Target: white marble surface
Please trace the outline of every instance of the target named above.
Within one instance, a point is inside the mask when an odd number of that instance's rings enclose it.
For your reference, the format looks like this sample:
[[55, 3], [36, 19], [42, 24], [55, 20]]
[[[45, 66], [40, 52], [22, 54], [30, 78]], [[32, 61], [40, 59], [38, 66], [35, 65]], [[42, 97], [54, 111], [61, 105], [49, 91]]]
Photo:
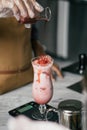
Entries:
[[[28, 102], [33, 100], [32, 95], [32, 84], [28, 84], [30, 85], [27, 85], [23, 87], [7, 93], [2, 95], [0, 95], [0, 130], [7, 130], [7, 122], [10, 117], [10, 114], [9, 116], [8, 111], [19, 106], [24, 104]], [[54, 89], [54, 94], [52, 100], [48, 103], [55, 107], [57, 107], [59, 102], [65, 99], [75, 99], [82, 100], [82, 94], [78, 93], [67, 88], [67, 86], [72, 85], [72, 84], [77, 82], [81, 80], [82, 78], [82, 76], [77, 75], [66, 72], [65, 74], [64, 72], [64, 79], [62, 79], [58, 77], [56, 81], [56, 82], [53, 83]]]

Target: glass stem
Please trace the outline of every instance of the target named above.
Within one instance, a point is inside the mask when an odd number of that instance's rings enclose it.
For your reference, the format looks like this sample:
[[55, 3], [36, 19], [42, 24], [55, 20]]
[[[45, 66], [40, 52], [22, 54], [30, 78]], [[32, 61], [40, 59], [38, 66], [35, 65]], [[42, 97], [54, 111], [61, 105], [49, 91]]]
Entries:
[[39, 110], [43, 118], [45, 117], [46, 109], [46, 105], [44, 104], [39, 106]]

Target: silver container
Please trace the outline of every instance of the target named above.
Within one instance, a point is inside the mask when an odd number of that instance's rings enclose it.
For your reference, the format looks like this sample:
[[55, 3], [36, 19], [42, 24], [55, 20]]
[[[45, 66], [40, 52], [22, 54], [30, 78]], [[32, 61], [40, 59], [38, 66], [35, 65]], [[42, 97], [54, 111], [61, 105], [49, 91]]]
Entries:
[[64, 100], [66, 101], [62, 101], [58, 106], [59, 116], [59, 123], [67, 127], [72, 130], [81, 130], [81, 113], [82, 103], [80, 101], [74, 100]]

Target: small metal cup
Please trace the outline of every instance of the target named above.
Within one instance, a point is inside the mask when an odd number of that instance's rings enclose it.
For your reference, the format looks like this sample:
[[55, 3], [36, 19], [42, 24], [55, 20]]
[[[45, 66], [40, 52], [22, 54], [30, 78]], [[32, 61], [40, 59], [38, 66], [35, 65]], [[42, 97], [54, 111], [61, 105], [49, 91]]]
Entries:
[[48, 109], [46, 116], [47, 117], [49, 113], [53, 112], [56, 113], [57, 113], [58, 117], [58, 123], [63, 125], [68, 128], [72, 130], [81, 130], [81, 125], [82, 127], [81, 122], [82, 122], [81, 115], [82, 103], [80, 101], [76, 100], [65, 100], [61, 102], [60, 102], [58, 106], [58, 109], [53, 109], [55, 108], [51, 109]]
[[82, 103], [80, 101], [74, 100], [64, 100], [66, 101], [62, 101], [58, 106], [59, 116], [59, 123], [67, 127], [72, 130], [81, 130], [81, 113]]

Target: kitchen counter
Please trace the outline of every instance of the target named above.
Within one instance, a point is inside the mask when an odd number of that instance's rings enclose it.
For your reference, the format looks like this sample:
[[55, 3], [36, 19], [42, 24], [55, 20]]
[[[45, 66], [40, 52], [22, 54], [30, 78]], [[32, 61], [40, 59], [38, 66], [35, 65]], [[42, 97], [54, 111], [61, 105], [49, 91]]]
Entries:
[[[12, 109], [22, 105], [31, 101], [33, 101], [32, 94], [32, 82], [31, 84], [25, 85], [25, 86], [20, 88], [7, 93], [2, 95], [0, 95], [0, 130], [7, 130], [7, 122], [10, 117], [10, 114], [9, 116], [8, 111]], [[58, 105], [60, 101], [67, 99], [76, 99], [81, 101], [83, 96], [82, 94], [67, 88], [69, 86], [77, 82], [81, 81], [83, 77], [79, 75], [70, 73], [68, 72], [64, 72], [64, 78], [62, 79], [58, 77], [56, 81], [57, 82], [53, 82], [54, 90], [54, 92], [53, 97], [49, 103], [51, 105], [57, 108]], [[65, 61], [64, 63], [59, 63], [59, 62], [57, 63], [61, 66], [64, 65]]]

